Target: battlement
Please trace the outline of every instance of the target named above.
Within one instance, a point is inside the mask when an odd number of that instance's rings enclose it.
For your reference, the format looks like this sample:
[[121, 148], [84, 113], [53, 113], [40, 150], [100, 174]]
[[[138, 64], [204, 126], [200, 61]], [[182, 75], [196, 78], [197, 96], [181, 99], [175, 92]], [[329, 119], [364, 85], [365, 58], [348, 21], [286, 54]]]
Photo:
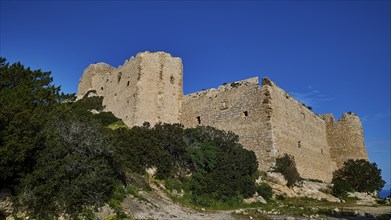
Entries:
[[230, 83], [225, 83], [221, 85], [216, 89], [217, 88], [212, 88], [204, 90], [197, 92], [191, 93], [187, 95], [185, 95], [189, 98], [192, 98], [202, 96], [212, 96], [216, 94], [221, 92], [226, 91], [233, 89], [236, 89], [243, 86], [254, 85], [258, 85], [258, 77], [252, 77], [254, 78], [250, 78], [243, 80], [237, 81]]

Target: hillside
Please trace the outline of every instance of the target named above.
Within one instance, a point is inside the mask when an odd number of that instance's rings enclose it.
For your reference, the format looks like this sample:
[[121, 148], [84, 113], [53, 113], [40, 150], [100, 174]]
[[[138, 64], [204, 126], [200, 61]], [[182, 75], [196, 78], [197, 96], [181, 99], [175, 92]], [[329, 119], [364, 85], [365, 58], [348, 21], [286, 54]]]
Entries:
[[365, 160], [349, 160], [334, 175], [333, 184], [301, 177], [296, 167], [295, 157], [287, 154], [277, 158], [275, 166], [267, 172], [259, 172], [255, 153], [241, 146], [238, 135], [208, 126], [198, 126], [194, 128], [186, 128], [180, 124], [166, 124], [158, 123], [153, 126], [147, 122], [140, 126], [128, 127], [119, 119], [105, 109], [102, 97], [89, 93], [75, 102], [74, 94], [62, 94], [59, 87], [52, 85], [51, 73], [25, 68], [21, 63], [9, 64], [1, 57], [0, 72], [0, 170], [0, 219], [30, 218], [35, 219], [183, 219], [209, 219], [266, 218], [273, 216], [320, 216], [367, 215], [361, 209], [345, 212], [345, 207], [360, 205], [365, 208], [369, 206], [388, 205], [374, 210], [382, 213], [389, 207], [389, 200], [379, 200], [370, 193], [381, 188], [384, 184], [377, 166]]

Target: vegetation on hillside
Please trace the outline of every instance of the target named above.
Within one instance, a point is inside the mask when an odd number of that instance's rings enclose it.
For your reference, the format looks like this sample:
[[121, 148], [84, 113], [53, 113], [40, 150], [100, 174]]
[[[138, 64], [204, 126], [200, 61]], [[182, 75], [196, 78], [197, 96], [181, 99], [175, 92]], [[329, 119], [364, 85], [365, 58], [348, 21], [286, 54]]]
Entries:
[[75, 101], [74, 95], [60, 94], [60, 88], [53, 85], [50, 73], [26, 68], [20, 63], [10, 65], [1, 57], [0, 64], [0, 188], [5, 187], [11, 189], [15, 203], [19, 209], [26, 211], [30, 216], [41, 219], [52, 219], [61, 215], [75, 219], [91, 214], [91, 210], [105, 203], [116, 204], [122, 188], [126, 188], [128, 192], [132, 192], [134, 181], [129, 174], [136, 173], [143, 175], [147, 168], [156, 168], [155, 178], [180, 183], [190, 196], [193, 203], [207, 205], [207, 201], [229, 201], [233, 198], [247, 198], [255, 192], [255, 183], [257, 164], [255, 154], [251, 151], [245, 150], [238, 142], [238, 136], [230, 132], [221, 131], [211, 127], [202, 127], [186, 129], [180, 124], [158, 124], [152, 127], [147, 123], [140, 127], [111, 129], [112, 125], [124, 124], [110, 112], [103, 112], [102, 97], [88, 97]]
[[[237, 135], [206, 126], [194, 128], [185, 128], [179, 124], [157, 124], [153, 127], [147, 122], [140, 126], [128, 128], [110, 112], [104, 112], [103, 97], [86, 97], [75, 102], [75, 94], [62, 94], [59, 87], [54, 86], [49, 72], [27, 69], [21, 63], [9, 64], [4, 58], [0, 59], [0, 188], [10, 188], [16, 210], [20, 210], [36, 219], [54, 219], [60, 216], [71, 219], [89, 219], [95, 209], [107, 203], [114, 209], [118, 218], [127, 216], [120, 208], [121, 201], [128, 193], [139, 199], [144, 199], [137, 189], [150, 190], [150, 186], [143, 176], [147, 169], [156, 170], [153, 181], [164, 183], [168, 191], [183, 193], [183, 199], [190, 204], [211, 207], [218, 205], [223, 207], [241, 204], [242, 200], [251, 196], [256, 192], [267, 200], [272, 199], [272, 188], [266, 183], [256, 184], [258, 164], [254, 152], [242, 148]], [[366, 161], [348, 161], [343, 169], [335, 173], [334, 187], [341, 186], [343, 192], [350, 190], [369, 192], [379, 189], [384, 185], [377, 166]], [[282, 173], [288, 182], [288, 186], [292, 186], [300, 179], [293, 156], [285, 155], [276, 160], [275, 171]], [[0, 211], [0, 218], [4, 217]]]
[[355, 191], [360, 192], [367, 192], [372, 193], [381, 190], [386, 182], [381, 178], [381, 169], [378, 168], [376, 163], [371, 163], [368, 161], [363, 159], [355, 160], [350, 159], [345, 162], [343, 167], [334, 172], [333, 177], [333, 184], [334, 182], [333, 190], [333, 194], [340, 197], [343, 197], [347, 195], [347, 192], [351, 192]]

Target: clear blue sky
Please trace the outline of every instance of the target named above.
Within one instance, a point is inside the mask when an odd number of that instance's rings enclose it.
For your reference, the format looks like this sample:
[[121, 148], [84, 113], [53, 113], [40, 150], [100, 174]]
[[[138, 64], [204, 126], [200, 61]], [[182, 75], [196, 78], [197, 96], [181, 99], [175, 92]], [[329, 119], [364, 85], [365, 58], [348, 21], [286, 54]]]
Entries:
[[230, 82], [256, 76], [262, 77], [267, 76], [298, 99], [313, 107], [316, 113], [333, 113], [337, 119], [345, 112], [352, 111], [359, 115], [363, 122], [366, 143], [370, 160], [377, 163], [382, 170], [383, 178], [391, 185], [390, 168], [390, 21], [390, 1], [211, 1], [94, 1], [1, 1], [0, 18], [0, 55], [7, 58], [9, 62], [20, 61], [27, 66], [53, 72], [55, 85], [60, 85], [65, 93], [76, 93], [78, 81], [84, 69], [90, 64], [96, 62], [105, 62], [116, 67], [138, 52], [145, 51], [165, 51], [182, 58], [184, 65], [184, 93], [189, 93], [217, 86], [225, 82]]

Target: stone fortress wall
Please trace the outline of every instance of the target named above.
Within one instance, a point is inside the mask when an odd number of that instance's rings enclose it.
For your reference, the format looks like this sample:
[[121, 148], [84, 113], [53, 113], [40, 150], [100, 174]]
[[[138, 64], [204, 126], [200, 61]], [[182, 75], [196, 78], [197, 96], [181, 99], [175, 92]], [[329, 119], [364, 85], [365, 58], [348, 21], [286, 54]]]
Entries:
[[105, 111], [111, 111], [117, 117], [123, 120], [125, 124], [131, 127], [137, 125], [141, 125], [146, 121], [154, 124], [160, 121], [168, 123], [180, 123], [179, 119], [181, 110], [181, 102], [183, 94], [182, 89], [182, 62], [180, 58], [173, 57], [169, 54], [161, 52], [155, 53], [140, 53], [128, 60], [121, 66], [117, 68], [112, 67], [104, 63], [91, 64], [84, 72], [80, 80], [77, 94], [77, 98], [80, 99], [90, 91], [93, 91], [96, 95], [104, 97], [102, 104], [106, 106]]
[[331, 114], [318, 116], [267, 78], [263, 79], [260, 87], [257, 77], [222, 85], [217, 88], [201, 91], [183, 96], [182, 74], [183, 70], [181, 59], [162, 52], [143, 52], [125, 62], [122, 66], [115, 68], [103, 63], [92, 64], [85, 70], [80, 81], [77, 95], [78, 100], [89, 93], [104, 97], [103, 102], [106, 111], [110, 111], [125, 122], [129, 127], [139, 125], [148, 120], [152, 125], [158, 122], [171, 123], [181, 123], [186, 127], [193, 127], [207, 125], [236, 133], [244, 147], [255, 152], [259, 163], [259, 169], [266, 172], [275, 162], [276, 157], [286, 154], [294, 155], [299, 173], [303, 178], [314, 179], [330, 182], [332, 178], [332, 172], [339, 167], [348, 159], [368, 159], [365, 147], [362, 128], [360, 119], [352, 113], [345, 114], [337, 122]]
[[335, 168], [335, 163], [331, 159], [330, 152], [327, 141], [326, 125], [324, 120], [297, 101], [267, 78], [263, 79], [262, 86], [258, 86], [258, 78], [253, 78], [220, 86], [218, 89], [211, 89], [186, 95], [183, 99], [183, 108], [180, 122], [186, 127], [194, 127], [198, 125], [208, 125], [220, 129], [232, 131], [240, 136], [240, 141], [246, 148], [254, 151], [259, 162], [259, 169], [266, 171], [274, 164], [275, 158], [286, 153], [295, 157], [297, 168], [303, 178], [316, 179], [330, 182], [332, 178], [332, 172]]
[[332, 172], [335, 168], [335, 164], [332, 160], [328, 146], [325, 122], [318, 116], [268, 79], [264, 78], [262, 86], [264, 88], [267, 98], [263, 100], [264, 105], [268, 105], [270, 110], [270, 118], [273, 134], [273, 151], [276, 152], [276, 156], [281, 156], [285, 154], [293, 155], [295, 159], [298, 171], [302, 178], [323, 180], [329, 182], [332, 178]]
[[271, 128], [270, 123], [265, 113], [266, 109], [260, 104], [265, 97], [258, 84], [258, 77], [220, 86], [218, 89], [210, 89], [194, 93], [184, 96], [182, 103], [183, 107], [181, 118], [181, 123], [186, 127], [207, 126], [212, 126], [216, 128], [228, 131], [232, 131], [240, 137], [240, 141], [246, 148], [254, 151], [258, 159], [260, 170], [266, 170], [272, 161], [271, 156]]

